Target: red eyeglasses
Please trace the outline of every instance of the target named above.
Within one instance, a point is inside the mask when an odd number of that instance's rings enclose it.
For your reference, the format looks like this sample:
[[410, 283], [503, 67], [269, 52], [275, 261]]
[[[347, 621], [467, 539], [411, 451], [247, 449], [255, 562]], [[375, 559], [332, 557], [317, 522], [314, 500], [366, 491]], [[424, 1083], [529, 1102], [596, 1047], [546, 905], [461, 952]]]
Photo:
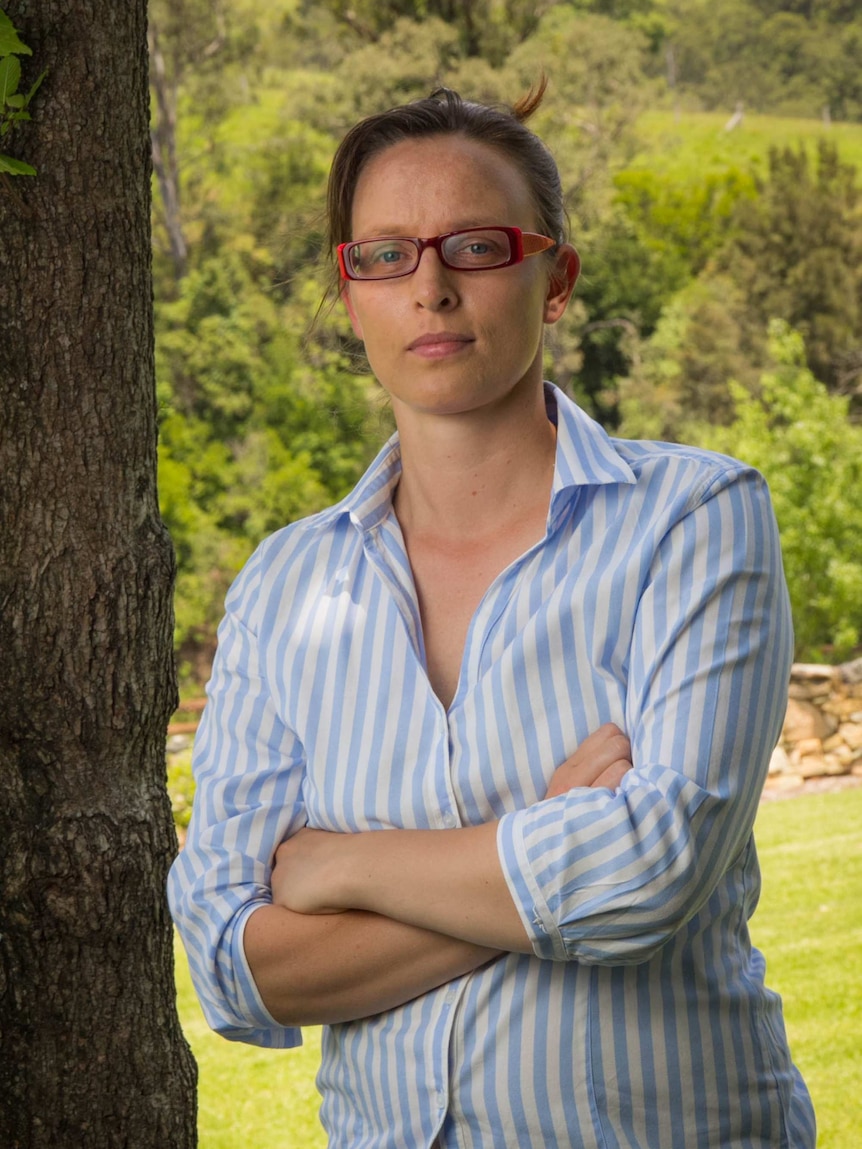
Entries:
[[480, 271], [506, 267], [520, 262], [526, 257], [541, 253], [556, 245], [556, 241], [544, 235], [523, 231], [516, 227], [493, 226], [464, 229], [429, 238], [385, 237], [354, 241], [337, 245], [338, 259], [342, 278], [353, 280], [383, 280], [407, 276], [415, 271], [426, 248], [434, 248], [444, 266], [461, 271]]

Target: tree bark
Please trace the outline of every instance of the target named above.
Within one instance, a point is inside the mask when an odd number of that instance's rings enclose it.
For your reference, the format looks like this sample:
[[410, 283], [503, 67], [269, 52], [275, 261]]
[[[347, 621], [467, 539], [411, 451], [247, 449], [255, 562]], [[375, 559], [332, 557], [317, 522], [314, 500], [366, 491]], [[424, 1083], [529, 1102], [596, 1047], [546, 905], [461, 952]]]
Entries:
[[0, 1145], [5, 1149], [185, 1149], [195, 1144], [194, 1062], [178, 1025], [173, 984], [172, 934], [163, 883], [177, 845], [165, 785], [165, 730], [176, 696], [171, 654], [173, 554], [158, 513], [150, 233], [150, 142], [148, 122], [146, 0], [0, 0], [34, 57], [24, 60], [26, 85], [46, 66], [50, 72], [31, 108], [33, 119], [4, 140], [4, 150], [37, 166], [37, 178], [17, 178], [14, 198], [0, 189], [0, 911]]

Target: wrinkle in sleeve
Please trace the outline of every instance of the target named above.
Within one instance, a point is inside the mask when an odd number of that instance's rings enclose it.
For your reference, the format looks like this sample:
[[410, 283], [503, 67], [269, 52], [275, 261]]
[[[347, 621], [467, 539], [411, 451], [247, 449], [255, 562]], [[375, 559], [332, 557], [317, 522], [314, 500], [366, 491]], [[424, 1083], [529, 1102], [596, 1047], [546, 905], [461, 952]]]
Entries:
[[253, 617], [258, 581], [259, 554], [252, 557], [228, 594], [226, 615], [221, 624], [206, 708], [195, 740], [193, 766], [197, 791], [185, 846], [173, 864], [167, 885], [171, 910], [188, 955], [192, 979], [208, 1024], [226, 1038], [269, 1047], [287, 1047], [301, 1044], [300, 1030], [280, 1026], [267, 1011], [252, 977], [243, 949], [243, 934], [247, 920], [257, 907], [271, 902], [270, 875], [276, 845], [306, 822], [300, 798], [304, 759], [301, 744], [279, 719], [261, 670], [257, 636], [243, 618]]
[[628, 664], [626, 719], [634, 766], [616, 792], [582, 788], [503, 816], [498, 829], [498, 853], [510, 892], [539, 958], [628, 965], [647, 960], [701, 910], [749, 839], [770, 757], [784, 717], [792, 650], [792, 629], [775, 522], [764, 480], [747, 467], [716, 480], [696, 507], [669, 528], [660, 541], [640, 591]]

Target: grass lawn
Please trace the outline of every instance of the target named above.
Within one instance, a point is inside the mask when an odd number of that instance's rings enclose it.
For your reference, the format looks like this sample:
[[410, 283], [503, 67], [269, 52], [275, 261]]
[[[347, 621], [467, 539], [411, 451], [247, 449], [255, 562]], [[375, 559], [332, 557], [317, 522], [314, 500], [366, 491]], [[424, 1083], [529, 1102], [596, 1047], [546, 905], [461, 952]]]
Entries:
[[817, 140], [824, 139], [834, 144], [843, 160], [862, 169], [862, 125], [855, 123], [834, 123], [828, 126], [817, 120], [746, 114], [740, 126], [731, 132], [723, 131], [730, 113], [681, 113], [678, 117], [669, 111], [652, 110], [642, 113], [637, 122], [637, 133], [643, 149], [626, 164], [627, 168], [651, 170], [680, 183], [703, 179], [704, 175], [721, 172], [731, 168], [754, 169], [765, 175], [770, 147], [796, 147], [803, 143], [813, 155]]
[[[802, 797], [763, 804], [758, 818], [757, 835], [765, 892], [751, 926], [755, 943], [767, 954], [770, 984], [784, 997], [786, 1021], [794, 1057], [810, 1086], [818, 1115], [818, 1149], [855, 1149], [860, 1143], [862, 1124], [862, 788], [843, 792]], [[317, 1123], [318, 1099], [313, 1083], [318, 1061], [319, 1033], [309, 1030], [302, 1050], [268, 1051], [226, 1042], [208, 1031], [192, 992], [184, 955], [178, 946], [177, 963], [178, 999], [183, 1025], [200, 1067], [199, 1149], [322, 1149], [326, 1142]]]
[[764, 894], [751, 924], [754, 943], [766, 954], [769, 984], [783, 995], [788, 1034], [794, 1058], [810, 1088], [818, 1117], [818, 1149], [855, 1149], [862, 1144], [862, 788], [835, 793], [802, 797], [763, 804], [757, 822], [757, 838], [764, 879]]

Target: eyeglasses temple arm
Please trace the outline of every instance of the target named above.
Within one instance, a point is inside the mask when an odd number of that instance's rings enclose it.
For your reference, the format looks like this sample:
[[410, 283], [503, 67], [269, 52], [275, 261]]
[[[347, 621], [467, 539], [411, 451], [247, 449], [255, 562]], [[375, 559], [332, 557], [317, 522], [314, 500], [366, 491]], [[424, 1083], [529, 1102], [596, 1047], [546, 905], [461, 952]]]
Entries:
[[521, 237], [523, 246], [523, 252], [525, 256], [539, 253], [547, 250], [552, 247], [556, 246], [556, 241], [546, 236], [535, 233], [523, 232]]

